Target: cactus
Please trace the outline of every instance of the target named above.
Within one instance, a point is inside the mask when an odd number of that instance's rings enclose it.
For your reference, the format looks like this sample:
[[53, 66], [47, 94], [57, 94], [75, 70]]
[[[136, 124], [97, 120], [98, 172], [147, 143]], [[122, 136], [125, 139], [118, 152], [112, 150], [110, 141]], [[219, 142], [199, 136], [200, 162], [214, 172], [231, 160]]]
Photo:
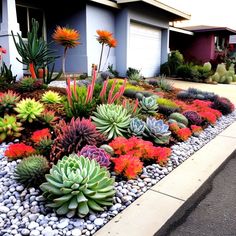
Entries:
[[45, 174], [49, 172], [50, 166], [49, 168], [49, 163], [46, 158], [40, 155], [32, 155], [28, 157], [23, 159], [17, 166], [14, 175], [15, 179], [28, 187], [31, 186], [39, 186], [45, 179]]
[[186, 127], [188, 124], [188, 119], [183, 115], [179, 113], [175, 112], [176, 113], [172, 113], [169, 117], [169, 119], [173, 119], [177, 121], [178, 122], [183, 123]]
[[66, 156], [50, 169], [50, 173], [45, 176], [47, 181], [39, 186], [43, 192], [43, 196], [47, 198], [50, 203], [47, 206], [55, 209], [57, 214], [61, 215], [65, 215], [70, 212], [70, 215], [77, 215], [80, 217], [85, 217], [89, 212], [98, 211], [103, 211], [105, 206], [111, 206], [113, 203], [113, 197], [115, 193], [113, 185], [114, 183], [114, 179], [110, 178], [110, 174], [105, 168], [100, 166], [95, 160], [91, 160], [82, 156], [79, 156], [75, 154], [70, 154], [72, 155]]

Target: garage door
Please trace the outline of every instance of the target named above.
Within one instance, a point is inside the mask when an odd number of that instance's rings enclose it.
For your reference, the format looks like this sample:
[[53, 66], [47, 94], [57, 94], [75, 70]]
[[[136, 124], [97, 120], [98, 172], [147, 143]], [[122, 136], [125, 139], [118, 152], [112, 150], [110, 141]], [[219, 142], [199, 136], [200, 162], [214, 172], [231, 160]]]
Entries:
[[128, 66], [134, 68], [141, 70], [141, 74], [146, 77], [155, 76], [160, 70], [161, 56], [161, 30], [156, 28], [132, 22], [131, 21], [130, 30], [130, 36], [128, 56]]

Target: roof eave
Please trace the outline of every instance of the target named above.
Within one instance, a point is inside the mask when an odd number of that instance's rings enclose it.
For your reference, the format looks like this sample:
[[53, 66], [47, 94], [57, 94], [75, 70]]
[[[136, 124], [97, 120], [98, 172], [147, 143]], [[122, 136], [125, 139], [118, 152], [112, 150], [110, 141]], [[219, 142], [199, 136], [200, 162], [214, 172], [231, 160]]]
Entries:
[[92, 2], [98, 3], [106, 6], [118, 9], [120, 8], [117, 3], [107, 0], [89, 0]]

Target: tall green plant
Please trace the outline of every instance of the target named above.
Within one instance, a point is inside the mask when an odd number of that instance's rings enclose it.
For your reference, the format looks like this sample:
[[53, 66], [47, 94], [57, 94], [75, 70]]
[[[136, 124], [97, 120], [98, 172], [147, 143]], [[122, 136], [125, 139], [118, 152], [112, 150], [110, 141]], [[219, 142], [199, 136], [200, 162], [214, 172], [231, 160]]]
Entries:
[[51, 63], [55, 60], [56, 56], [53, 56], [53, 51], [49, 49], [49, 45], [42, 37], [38, 37], [39, 23], [34, 19], [32, 19], [32, 28], [31, 32], [28, 32], [27, 37], [27, 42], [25, 42], [18, 32], [17, 35], [18, 39], [18, 43], [12, 31], [11, 32], [16, 48], [19, 54], [22, 58], [22, 62], [18, 57], [17, 60], [22, 63], [26, 65], [30, 67], [29, 68], [32, 78], [37, 78], [36, 73], [35, 71], [40, 67], [44, 67]]

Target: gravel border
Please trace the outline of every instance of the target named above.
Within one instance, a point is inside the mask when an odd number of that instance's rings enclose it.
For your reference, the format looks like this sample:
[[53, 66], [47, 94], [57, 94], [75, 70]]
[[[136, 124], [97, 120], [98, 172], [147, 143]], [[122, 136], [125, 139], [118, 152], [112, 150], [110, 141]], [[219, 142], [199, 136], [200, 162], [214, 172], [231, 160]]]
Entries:
[[172, 155], [166, 167], [162, 167], [157, 164], [154, 164], [144, 167], [142, 173], [138, 179], [134, 180], [115, 182], [116, 194], [114, 198], [114, 205], [102, 213], [92, 214], [83, 219], [74, 218], [69, 215], [67, 217], [59, 217], [49, 209], [44, 207], [45, 202], [38, 189], [32, 188], [27, 189], [23, 186], [19, 184], [12, 178], [15, 167], [20, 160], [8, 162], [3, 154], [8, 145], [5, 143], [1, 144], [0, 149], [0, 192], [2, 193], [0, 196], [0, 235], [5, 236], [15, 235], [18, 236], [25, 235], [36, 236], [40, 235], [47, 236], [67, 235], [66, 236], [92, 235], [116, 215], [127, 207], [136, 199], [167, 175], [175, 168], [191, 156], [195, 152], [215, 137], [236, 120], [236, 111], [226, 116], [222, 116], [217, 122], [215, 126], [209, 126], [201, 133], [199, 137], [190, 137], [187, 141], [178, 143], [172, 146]]

